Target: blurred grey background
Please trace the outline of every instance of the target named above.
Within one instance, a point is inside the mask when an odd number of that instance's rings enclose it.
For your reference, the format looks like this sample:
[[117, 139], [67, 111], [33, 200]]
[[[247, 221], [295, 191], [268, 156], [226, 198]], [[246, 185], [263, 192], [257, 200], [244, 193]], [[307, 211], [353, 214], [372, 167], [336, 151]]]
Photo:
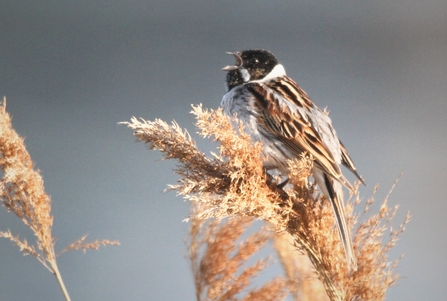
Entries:
[[[73, 300], [195, 300], [194, 287], [184, 244], [189, 224], [181, 222], [188, 214], [188, 204], [173, 193], [161, 193], [168, 183], [175, 183], [174, 162], [161, 161], [161, 155], [134, 141], [132, 131], [116, 122], [129, 120], [131, 116], [153, 119], [173, 120], [194, 133], [193, 118], [189, 113], [191, 104], [202, 104], [209, 108], [217, 108], [225, 91], [223, 66], [234, 62], [225, 52], [256, 48], [268, 49], [278, 57], [288, 72], [321, 108], [329, 108], [334, 126], [368, 184], [360, 190], [366, 200], [377, 183], [381, 185], [375, 197], [378, 202], [384, 198], [400, 173], [405, 172], [389, 199], [391, 206], [401, 205], [394, 225], [403, 221], [406, 213], [410, 210], [414, 218], [389, 258], [393, 260], [406, 253], [397, 270], [402, 277], [388, 292], [387, 300], [445, 300], [447, 296], [446, 216], [447, 198], [446, 168], [447, 128], [447, 8], [446, 0], [344, 1], [116, 1], [0, 1], [0, 96], [7, 96], [7, 110], [13, 115], [13, 126], [26, 140], [27, 147], [43, 176], [47, 193], [51, 195], [57, 251], [87, 233], [91, 241], [97, 238], [118, 239], [122, 246], [102, 248], [98, 251], [68, 252], [59, 258], [59, 267]], [[62, 300], [62, 295], [52, 275], [30, 256], [25, 257], [8, 241], [3, 238], [0, 242], [0, 301]], [[33, 240], [32, 235], [14, 215], [0, 208], [0, 228]], [[213, 144], [199, 140], [199, 145], [206, 151], [213, 150]]]

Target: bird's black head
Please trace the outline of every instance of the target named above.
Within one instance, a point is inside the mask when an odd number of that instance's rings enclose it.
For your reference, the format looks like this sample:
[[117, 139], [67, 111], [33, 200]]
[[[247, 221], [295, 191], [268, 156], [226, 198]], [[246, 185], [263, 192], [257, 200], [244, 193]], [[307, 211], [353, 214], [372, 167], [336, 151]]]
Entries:
[[236, 60], [236, 65], [223, 68], [224, 71], [228, 71], [226, 82], [229, 91], [236, 86], [255, 80], [260, 80], [269, 74], [278, 63], [278, 61], [273, 54], [265, 50], [246, 50], [241, 52], [229, 53], [235, 56]]

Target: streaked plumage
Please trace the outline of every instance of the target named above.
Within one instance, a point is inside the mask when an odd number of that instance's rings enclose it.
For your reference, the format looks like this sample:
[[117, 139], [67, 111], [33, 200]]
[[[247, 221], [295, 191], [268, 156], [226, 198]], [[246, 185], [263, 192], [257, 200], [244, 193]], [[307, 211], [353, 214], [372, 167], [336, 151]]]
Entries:
[[282, 174], [287, 175], [287, 160], [297, 158], [302, 152], [308, 152], [315, 158], [313, 170], [313, 176], [324, 195], [332, 204], [341, 240], [344, 246], [349, 268], [353, 270], [357, 268], [356, 258], [353, 251], [351, 239], [344, 215], [343, 185], [352, 191], [352, 186], [342, 173], [340, 167], [340, 163], [344, 165], [351, 171], [363, 182], [357, 172], [354, 164], [344, 146], [339, 140], [327, 114], [315, 105], [307, 95], [292, 79], [287, 76], [283, 67], [270, 52], [263, 50], [249, 50], [230, 54], [234, 55], [237, 61], [237, 66], [228, 66], [222, 69], [228, 72], [226, 80], [228, 91], [224, 96], [221, 104], [226, 114], [230, 116], [236, 115], [245, 124], [246, 130], [251, 136], [254, 141], [261, 141], [263, 145], [263, 154], [266, 159], [264, 166], [267, 170], [278, 169]]

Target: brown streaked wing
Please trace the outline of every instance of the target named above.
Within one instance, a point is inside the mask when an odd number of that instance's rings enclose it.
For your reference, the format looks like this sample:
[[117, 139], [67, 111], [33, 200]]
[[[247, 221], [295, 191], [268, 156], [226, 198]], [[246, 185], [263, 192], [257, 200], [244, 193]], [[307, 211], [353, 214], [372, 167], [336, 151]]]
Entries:
[[280, 78], [281, 79], [274, 80], [268, 83], [267, 86], [274, 91], [276, 91], [280, 95], [284, 95], [285, 99], [297, 105], [308, 109], [315, 106], [312, 101], [305, 92], [305, 91], [300, 88], [296, 82], [289, 77], [285, 76]]
[[[288, 78], [287, 84], [287, 88], [279, 88], [277, 84], [273, 83], [277, 88], [271, 89], [269, 85], [258, 83], [250, 83], [245, 86], [253, 95], [259, 110], [258, 121], [261, 127], [280, 141], [297, 157], [303, 152], [307, 151], [315, 158], [315, 162], [324, 171], [336, 179], [344, 182], [345, 180], [338, 165], [335, 161], [332, 154], [324, 145], [320, 136], [311, 123], [304, 119], [309, 119], [300, 115], [300, 111], [295, 105], [305, 109], [315, 106], [303, 91], [302, 95], [298, 85]], [[274, 95], [284, 95], [284, 97], [279, 97]], [[288, 102], [291, 104], [286, 104], [280, 102]]]

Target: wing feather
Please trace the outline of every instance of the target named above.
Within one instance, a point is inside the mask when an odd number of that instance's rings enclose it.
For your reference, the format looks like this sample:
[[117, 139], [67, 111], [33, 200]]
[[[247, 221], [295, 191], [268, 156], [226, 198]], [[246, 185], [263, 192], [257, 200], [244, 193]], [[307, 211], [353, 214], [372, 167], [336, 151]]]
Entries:
[[[269, 81], [268, 83], [252, 83], [246, 84], [246, 88], [254, 97], [257, 108], [259, 112], [257, 115], [259, 127], [269, 135], [274, 137], [283, 143], [286, 148], [296, 157], [303, 152], [308, 152], [314, 157], [317, 167], [349, 188], [351, 186], [342, 174], [340, 169], [339, 164], [343, 162], [352, 162], [344, 147], [342, 147], [331, 125], [329, 117], [317, 107], [313, 103], [307, 95], [293, 80], [288, 77], [282, 77], [281, 79]], [[315, 115], [323, 120], [315, 120]], [[322, 135], [330, 136], [323, 139]], [[325, 129], [320, 125], [324, 123]], [[338, 151], [342, 153], [335, 153]]]
[[359, 175], [356, 169], [355, 165], [353, 161], [349, 155], [345, 147], [340, 140], [341, 151], [342, 155], [342, 161], [341, 163], [353, 173], [360, 181], [363, 185], [366, 185], [363, 178]]

